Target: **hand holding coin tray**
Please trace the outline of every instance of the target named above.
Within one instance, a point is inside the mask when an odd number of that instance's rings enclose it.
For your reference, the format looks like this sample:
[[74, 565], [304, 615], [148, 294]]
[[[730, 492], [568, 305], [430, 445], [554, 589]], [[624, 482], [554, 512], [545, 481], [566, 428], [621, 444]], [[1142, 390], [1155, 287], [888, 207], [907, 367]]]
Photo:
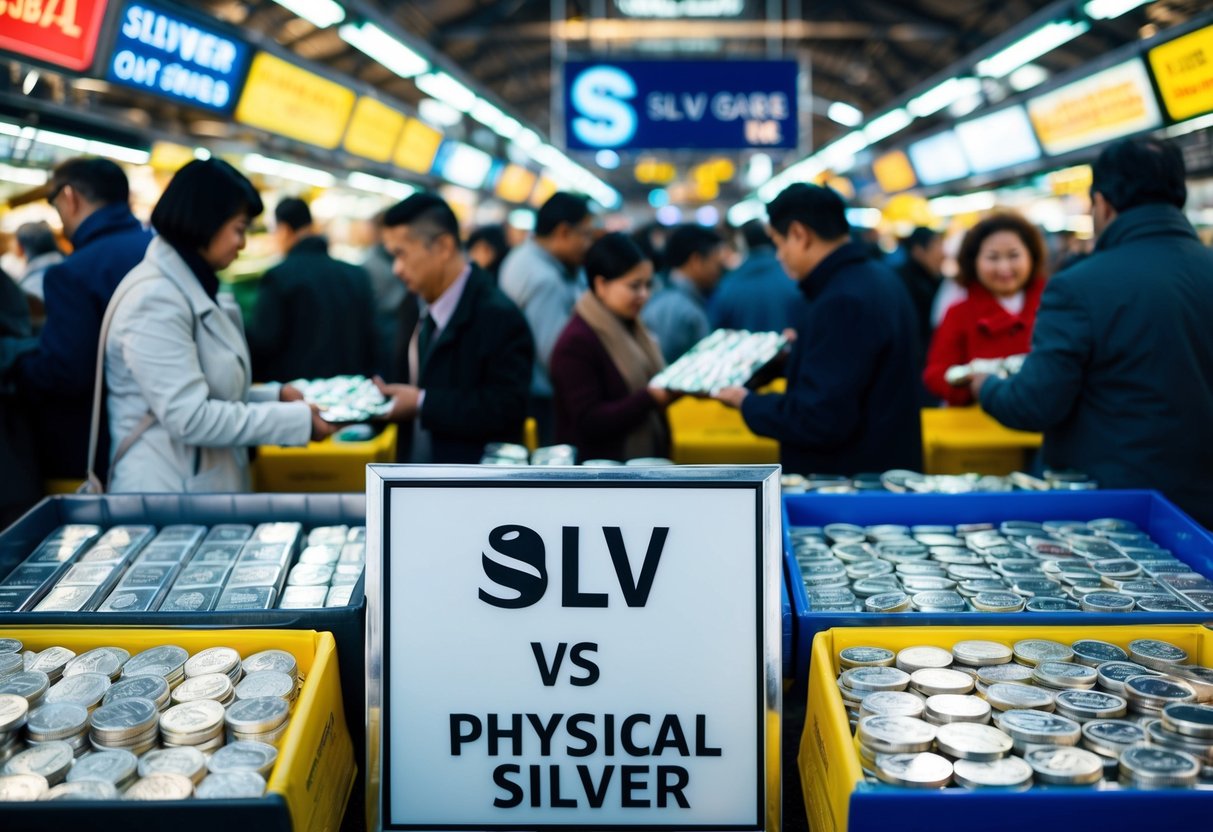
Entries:
[[291, 381], [289, 385], [299, 390], [305, 402], [316, 405], [320, 410], [321, 419], [336, 424], [346, 424], [366, 422], [385, 415], [391, 410], [391, 404], [370, 379], [362, 376], [338, 376], [329, 379], [301, 380]]
[[722, 330], [714, 331], [651, 380], [650, 386], [697, 395], [710, 395], [726, 387], [745, 385], [764, 367], [777, 357], [788, 343], [784, 334], [771, 332], [753, 333], [742, 330]]

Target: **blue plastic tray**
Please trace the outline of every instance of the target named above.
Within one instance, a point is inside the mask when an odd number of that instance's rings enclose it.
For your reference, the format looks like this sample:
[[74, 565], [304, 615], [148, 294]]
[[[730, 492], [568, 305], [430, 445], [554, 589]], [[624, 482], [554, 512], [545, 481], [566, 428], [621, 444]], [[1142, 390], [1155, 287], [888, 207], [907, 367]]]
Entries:
[[790, 674], [800, 689], [806, 683], [812, 640], [818, 632], [834, 627], [905, 625], [1053, 625], [1062, 624], [1098, 626], [1161, 623], [1202, 623], [1213, 621], [1213, 612], [1108, 614], [1104, 613], [866, 613], [812, 612], [799, 568], [792, 551], [788, 526], [822, 526], [828, 523], [875, 524], [958, 524], [1018, 519], [1040, 521], [1051, 519], [1088, 520], [1112, 516], [1133, 521], [1155, 541], [1201, 574], [1213, 577], [1213, 535], [1155, 491], [1137, 491], [1110, 491], [948, 495], [934, 494], [860, 494], [838, 495], [797, 494], [784, 496], [784, 555], [785, 575], [795, 612], [794, 666]]

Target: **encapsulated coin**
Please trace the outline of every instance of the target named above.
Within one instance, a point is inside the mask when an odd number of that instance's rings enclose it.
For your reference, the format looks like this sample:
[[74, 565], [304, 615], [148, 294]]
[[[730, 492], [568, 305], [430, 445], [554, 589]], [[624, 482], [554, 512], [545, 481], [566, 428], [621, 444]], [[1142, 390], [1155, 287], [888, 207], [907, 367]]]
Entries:
[[1013, 655], [1012, 650], [1005, 645], [994, 641], [976, 640], [967, 640], [956, 643], [952, 649], [952, 653], [957, 663], [973, 667], [985, 667], [1005, 664], [1011, 662]]
[[1036, 682], [1043, 686], [1056, 689], [1088, 689], [1094, 687], [1097, 680], [1097, 673], [1095, 669], [1087, 666], [1071, 662], [1049, 660], [1041, 662], [1034, 668], [1033, 677]]
[[1000, 711], [1027, 710], [1053, 711], [1054, 705], [1054, 693], [1046, 689], [1029, 685], [1010, 683], [997, 683], [989, 685], [985, 693], [985, 700], [994, 708]]
[[25, 697], [15, 694], [0, 694], [0, 736], [7, 733], [15, 732], [25, 725], [29, 710], [29, 703]]
[[62, 782], [75, 759], [74, 749], [67, 742], [53, 741], [31, 747], [17, 754], [8, 760], [3, 769], [5, 774], [35, 774], [43, 776], [51, 786]]
[[[854, 668], [843, 672], [840, 679], [845, 685], [856, 692], [871, 691], [886, 691], [905, 690], [910, 680], [910, 674], [902, 670], [892, 667], [875, 666]], [[237, 690], [238, 698], [246, 698], [241, 696]], [[253, 674], [245, 679], [251, 678]]]
[[227, 709], [225, 720], [228, 727], [234, 731], [247, 734], [267, 733], [284, 724], [289, 716], [289, 704], [277, 697], [260, 697], [235, 702]]
[[111, 800], [119, 797], [118, 790], [113, 784], [98, 780], [80, 780], [61, 783], [47, 791], [40, 799], [45, 801], [68, 800]]
[[960, 671], [943, 668], [926, 668], [912, 672], [910, 679], [910, 689], [927, 696], [939, 694], [967, 694], [973, 690], [974, 678]]
[[259, 742], [239, 741], [224, 746], [212, 754], [207, 764], [210, 772], [215, 773], [239, 771], [254, 771], [267, 779], [279, 754], [274, 746]]
[[911, 753], [929, 750], [935, 737], [935, 728], [922, 720], [904, 716], [872, 716], [860, 719], [857, 728], [857, 735], [861, 743], [876, 753]]
[[1132, 661], [1152, 669], [1167, 672], [1172, 665], [1183, 664], [1189, 659], [1186, 651], [1172, 644], [1154, 639], [1138, 639], [1129, 643], [1129, 655]]
[[140, 778], [124, 793], [123, 800], [182, 800], [190, 797], [194, 791], [194, 782], [184, 775], [172, 773], [157, 773]]
[[206, 649], [191, 657], [184, 664], [184, 671], [187, 678], [216, 673], [230, 675], [234, 669], [241, 664], [240, 656], [234, 649], [226, 647], [216, 647]]
[[1055, 698], [1056, 712], [1079, 722], [1098, 719], [1113, 719], [1124, 716], [1127, 711], [1127, 701], [1122, 697], [1115, 694], [1091, 690], [1065, 690], [1059, 692]]
[[18, 774], [0, 774], [0, 802], [29, 802], [39, 800], [50, 789], [46, 778], [38, 774], [20, 773]]
[[1162, 718], [1163, 726], [1169, 731], [1186, 736], [1201, 739], [1213, 739], [1213, 706], [1198, 704], [1189, 704], [1179, 703], [1166, 705], [1162, 712]]
[[990, 725], [961, 722], [937, 726], [936, 741], [939, 751], [954, 758], [984, 761], [996, 760], [1011, 752], [1013, 744], [1012, 738], [1000, 729]]
[[111, 686], [103, 698], [103, 704], [107, 705], [111, 703], [122, 699], [137, 698], [150, 700], [159, 707], [168, 701], [170, 693], [168, 683], [163, 677], [155, 675], [139, 675], [119, 681]]
[[1068, 646], [1055, 641], [1040, 639], [1025, 639], [1016, 643], [1013, 648], [1014, 659], [1024, 665], [1035, 666], [1044, 661], [1057, 661], [1066, 662], [1071, 660], [1074, 655], [1073, 650]]
[[1092, 639], [1083, 639], [1073, 643], [1072, 647], [1075, 662], [1092, 667], [1097, 667], [1104, 662], [1129, 660], [1128, 654], [1121, 648], [1111, 643]]
[[1081, 736], [1081, 726], [1076, 722], [1066, 717], [1037, 710], [1021, 710], [1007, 710], [1000, 717], [997, 723], [998, 727], [1011, 736], [1013, 740], [1024, 743], [1072, 746], [1077, 744]]
[[1107, 720], [1094, 720], [1082, 725], [1082, 743], [1087, 749], [1106, 757], [1118, 758], [1125, 749], [1133, 745], [1145, 742], [1147, 738], [1146, 731], [1137, 723], [1124, 720], [1111, 719]]
[[191, 746], [181, 746], [151, 751], [139, 758], [137, 771], [140, 778], [159, 773], [174, 773], [186, 776], [198, 785], [208, 772], [206, 756], [196, 748]]
[[1031, 785], [1033, 770], [1022, 758], [1012, 756], [990, 761], [956, 760], [954, 764], [954, 779], [957, 784], [967, 789], [995, 788], [1014, 789]]
[[138, 759], [132, 752], [122, 749], [95, 751], [79, 759], [67, 774], [67, 782], [74, 782], [84, 780], [97, 780], [120, 786], [135, 777], [138, 763]]
[[936, 724], [956, 722], [964, 722], [985, 723], [989, 721], [991, 710], [989, 703], [979, 697], [970, 695], [941, 694], [928, 697], [925, 704], [925, 719]]
[[100, 703], [111, 684], [108, 674], [92, 672], [82, 672], [75, 675], [65, 676], [47, 691], [45, 699], [47, 703], [71, 702], [91, 708]]
[[903, 649], [896, 654], [896, 667], [908, 673], [927, 668], [949, 668], [953, 662], [952, 652], [937, 647], [925, 646], [916, 646]]
[[1103, 777], [1104, 765], [1099, 756], [1089, 751], [1079, 748], [1058, 746], [1032, 749], [1024, 755], [1024, 760], [1033, 770], [1036, 779], [1043, 783], [1066, 785], [1078, 785], [1096, 783]]
[[892, 666], [895, 660], [895, 653], [884, 648], [859, 646], [842, 649], [839, 654], [839, 664], [844, 669], [865, 666]]
[[925, 706], [924, 700], [919, 696], [908, 692], [896, 691], [882, 691], [871, 693], [864, 697], [860, 707], [860, 716], [879, 715], [892, 716], [896, 715], [920, 718], [923, 714]]
[[1131, 780], [1134, 785], [1150, 787], [1174, 787], [1195, 785], [1201, 773], [1201, 763], [1193, 756], [1180, 750], [1143, 745], [1137, 745], [1124, 750], [1119, 759], [1122, 780]]
[[1015, 663], [999, 665], [978, 668], [977, 680], [986, 686], [1002, 683], [1012, 683], [1031, 684], [1033, 668]]
[[883, 781], [892, 785], [905, 787], [937, 789], [946, 786], [952, 777], [953, 769], [952, 763], [942, 756], [928, 752], [922, 753], [880, 754], [876, 755], [876, 775]]
[[257, 798], [264, 795], [266, 787], [265, 779], [253, 772], [236, 772], [214, 773], [207, 776], [197, 788], [195, 796], [201, 799], [228, 799]]

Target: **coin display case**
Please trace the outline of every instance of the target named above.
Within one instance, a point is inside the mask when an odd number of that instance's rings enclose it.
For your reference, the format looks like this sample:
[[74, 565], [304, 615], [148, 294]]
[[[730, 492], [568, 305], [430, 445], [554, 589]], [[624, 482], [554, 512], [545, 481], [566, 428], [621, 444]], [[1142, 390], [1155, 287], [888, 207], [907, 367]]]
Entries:
[[1196, 665], [1213, 666], [1213, 631], [1199, 625], [1051, 626], [1042, 624], [1029, 626], [897, 627], [842, 627], [818, 633], [813, 642], [805, 726], [798, 750], [798, 765], [810, 827], [816, 832], [886, 830], [893, 819], [934, 829], [966, 828], [979, 821], [983, 829], [1030, 828], [1044, 832], [1074, 828], [1077, 822], [1084, 829], [1124, 829], [1140, 824], [1170, 828], [1206, 828], [1213, 813], [1213, 791], [1192, 789], [1145, 789], [1123, 786], [1109, 790], [1088, 786], [1034, 786], [1026, 791], [1006, 789], [971, 790], [966, 788], [914, 789], [865, 781], [860, 741], [855, 738], [837, 678], [843, 669], [838, 654], [847, 648], [876, 647], [896, 652], [914, 647], [950, 650], [959, 642], [979, 640], [1011, 645], [1030, 639], [1046, 639], [1069, 645], [1087, 639], [1110, 643], [1126, 649], [1137, 639], [1153, 639], [1180, 647]]
[[354, 786], [356, 770], [352, 742], [346, 724], [333, 635], [317, 631], [260, 629], [198, 630], [134, 627], [130, 628], [10, 626], [0, 621], [0, 638], [19, 639], [27, 650], [41, 651], [58, 645], [80, 654], [98, 647], [118, 647], [135, 654], [152, 647], [175, 645], [194, 655], [208, 648], [231, 647], [244, 657], [265, 650], [283, 650], [293, 655], [303, 682], [285, 733], [278, 741], [278, 755], [267, 779], [267, 791], [261, 798], [168, 800], [66, 800], [5, 803], [1, 814], [4, 829], [71, 829], [112, 831], [116, 829], [171, 829], [175, 832], [210, 832], [222, 828], [251, 829], [266, 832], [338, 829]]
[[[365, 525], [365, 494], [122, 494], [97, 496], [72, 495], [46, 498], [0, 535], [0, 580], [24, 562], [43, 540], [57, 528], [71, 524], [92, 524], [105, 529], [119, 525], [149, 525], [157, 529], [178, 524], [197, 524], [211, 527], [226, 524], [258, 524], [278, 521], [303, 523], [304, 533], [321, 526]], [[347, 606], [318, 609], [274, 609], [239, 611], [73, 612], [32, 612], [0, 613], [0, 626], [35, 625], [50, 627], [85, 625], [92, 627], [128, 626], [299, 629], [331, 632], [336, 641], [341, 683], [347, 705], [346, 720], [351, 727], [359, 755], [364, 747], [365, 633], [365, 603], [363, 579], [358, 579]]]
[[816, 634], [834, 627], [917, 626], [926, 625], [955, 626], [1003, 625], [1044, 626], [1071, 624], [1102, 626], [1122, 624], [1202, 623], [1213, 617], [1209, 611], [1131, 612], [1127, 613], [1075, 611], [1013, 612], [935, 611], [876, 612], [815, 609], [805, 585], [805, 576], [797, 559], [789, 527], [843, 523], [866, 527], [878, 524], [958, 526], [962, 524], [1060, 520], [1087, 521], [1103, 518], [1119, 518], [1132, 522], [1152, 540], [1198, 575], [1213, 576], [1213, 536], [1155, 491], [1092, 491], [956, 495], [934, 494], [801, 494], [784, 496], [785, 576], [795, 615], [794, 679], [802, 687], [809, 676], [812, 642]]

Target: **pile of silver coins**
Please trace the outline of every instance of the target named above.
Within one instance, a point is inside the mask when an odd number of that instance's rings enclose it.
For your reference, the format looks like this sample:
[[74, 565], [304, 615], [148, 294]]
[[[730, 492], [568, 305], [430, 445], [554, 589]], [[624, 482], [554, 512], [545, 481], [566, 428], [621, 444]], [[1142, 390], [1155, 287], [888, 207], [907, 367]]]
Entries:
[[[210, 647], [192, 655], [176, 645], [159, 645], [133, 655], [119, 647], [100, 647], [78, 654], [62, 646], [27, 652], [17, 639], [0, 638], [0, 657], [17, 656], [20, 668], [0, 675], [0, 800], [117, 799], [144, 800], [257, 797], [263, 795], [303, 679], [293, 654], [272, 648], [243, 657], [231, 647]], [[13, 667], [12, 661], [1, 661], [0, 668]]]
[[1013, 521], [956, 525], [876, 525], [864, 527], [840, 523], [819, 527], [792, 526], [788, 532], [812, 611], [896, 613], [901, 612], [1049, 612], [1072, 611], [1109, 612], [1168, 612], [1213, 610], [1213, 581], [1194, 571], [1126, 519], [1105, 518], [1088, 521]]
[[878, 474], [861, 474], [856, 476], [783, 474], [781, 478], [781, 489], [784, 494], [814, 493], [819, 494], [882, 493], [940, 493], [944, 494], [999, 493], [1017, 491], [1086, 491], [1098, 489], [1098, 483], [1085, 474], [1075, 471], [1045, 471], [1041, 477], [1021, 472], [1013, 472], [1005, 476], [972, 473], [962, 474], [927, 474], [906, 470], [891, 470]]
[[726, 387], [743, 385], [750, 381], [756, 373], [776, 358], [789, 342], [782, 333], [719, 329], [713, 332], [693, 346], [690, 350], [650, 380], [651, 386], [689, 393], [711, 394]]
[[225, 524], [212, 526], [174, 525], [159, 529], [143, 525], [118, 525], [102, 532], [99, 526], [77, 524], [61, 527], [46, 538], [27, 559], [0, 581], [0, 611], [119, 612], [245, 610], [347, 606], [365, 567], [365, 527], [321, 526], [305, 534], [301, 524], [277, 522], [257, 525]]
[[1213, 788], [1213, 669], [1192, 664], [1185, 650], [1158, 639], [1135, 639], [1125, 649], [1103, 640], [1085, 639], [1069, 644], [1031, 637], [1010, 645], [986, 640], [959, 641], [950, 650], [920, 645], [895, 651], [876, 646], [852, 646], [839, 651], [837, 684], [858, 743], [862, 768], [870, 781], [912, 788], [1023, 789], [1033, 785], [1098, 785], [1102, 788]]
[[322, 419], [338, 424], [364, 422], [384, 416], [391, 411], [391, 404], [370, 378], [356, 375], [311, 380], [301, 379], [290, 382], [290, 386], [295, 387], [303, 396], [305, 402], [318, 406]]

